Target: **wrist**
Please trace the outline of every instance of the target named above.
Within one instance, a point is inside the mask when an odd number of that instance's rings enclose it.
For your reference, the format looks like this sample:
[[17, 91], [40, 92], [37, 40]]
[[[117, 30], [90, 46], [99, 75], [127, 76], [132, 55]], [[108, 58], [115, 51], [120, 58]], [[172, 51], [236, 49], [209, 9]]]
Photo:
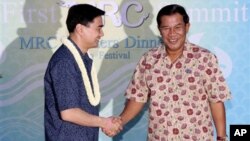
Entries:
[[125, 117], [121, 115], [119, 116], [121, 120], [122, 126], [123, 126], [128, 122], [123, 118]]
[[99, 120], [99, 127], [102, 128], [106, 127], [106, 119], [104, 117], [100, 117]]
[[227, 136], [217, 136], [217, 141], [228, 141]]

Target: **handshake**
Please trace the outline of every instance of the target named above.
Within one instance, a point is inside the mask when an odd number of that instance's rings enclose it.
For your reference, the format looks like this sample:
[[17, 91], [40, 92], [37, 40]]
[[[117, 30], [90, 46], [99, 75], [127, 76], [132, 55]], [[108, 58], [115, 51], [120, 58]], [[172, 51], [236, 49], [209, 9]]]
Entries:
[[116, 117], [112, 116], [110, 117], [102, 119], [104, 120], [103, 124], [104, 123], [102, 127], [101, 126], [102, 132], [104, 132], [107, 136], [112, 137], [119, 133], [122, 129], [123, 128], [122, 124], [123, 126], [122, 122], [121, 117]]

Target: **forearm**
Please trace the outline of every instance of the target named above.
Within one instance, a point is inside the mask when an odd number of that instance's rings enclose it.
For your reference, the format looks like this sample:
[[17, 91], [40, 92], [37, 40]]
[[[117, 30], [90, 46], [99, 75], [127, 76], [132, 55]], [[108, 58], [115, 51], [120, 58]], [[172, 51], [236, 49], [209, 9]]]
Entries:
[[101, 127], [101, 128], [105, 127], [105, 118], [93, 115], [90, 114], [84, 111], [79, 108], [71, 108], [73, 109], [68, 109], [61, 112], [61, 116], [63, 120], [74, 123], [79, 125], [91, 127]]
[[137, 102], [133, 100], [127, 100], [125, 107], [123, 111], [120, 115], [120, 116], [122, 120], [123, 125], [124, 125], [132, 119], [140, 112], [143, 107], [145, 103]]
[[211, 110], [214, 122], [216, 128], [217, 136], [224, 137], [226, 136], [226, 120], [225, 109], [224, 104], [223, 102], [220, 102], [216, 103], [210, 103]]

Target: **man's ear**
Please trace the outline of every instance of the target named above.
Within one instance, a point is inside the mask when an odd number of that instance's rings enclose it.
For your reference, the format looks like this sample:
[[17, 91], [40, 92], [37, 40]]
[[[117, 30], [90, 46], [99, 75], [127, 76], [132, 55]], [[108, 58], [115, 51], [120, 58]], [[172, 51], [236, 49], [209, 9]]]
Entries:
[[82, 28], [84, 28], [83, 25], [79, 24], [77, 24], [75, 28], [75, 32], [81, 35], [82, 34], [84, 29]]

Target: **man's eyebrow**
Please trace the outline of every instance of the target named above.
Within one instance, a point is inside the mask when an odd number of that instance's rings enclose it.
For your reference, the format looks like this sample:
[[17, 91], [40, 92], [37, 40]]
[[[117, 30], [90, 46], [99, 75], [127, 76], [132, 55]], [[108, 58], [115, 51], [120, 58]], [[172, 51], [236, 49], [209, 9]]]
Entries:
[[[169, 27], [171, 26], [165, 25], [164, 26], [160, 26], [160, 28], [164, 28]], [[183, 24], [181, 23], [179, 23], [173, 26], [174, 27], [179, 26]]]
[[175, 25], [176, 26], [182, 25], [182, 23], [177, 23], [179, 24]]

